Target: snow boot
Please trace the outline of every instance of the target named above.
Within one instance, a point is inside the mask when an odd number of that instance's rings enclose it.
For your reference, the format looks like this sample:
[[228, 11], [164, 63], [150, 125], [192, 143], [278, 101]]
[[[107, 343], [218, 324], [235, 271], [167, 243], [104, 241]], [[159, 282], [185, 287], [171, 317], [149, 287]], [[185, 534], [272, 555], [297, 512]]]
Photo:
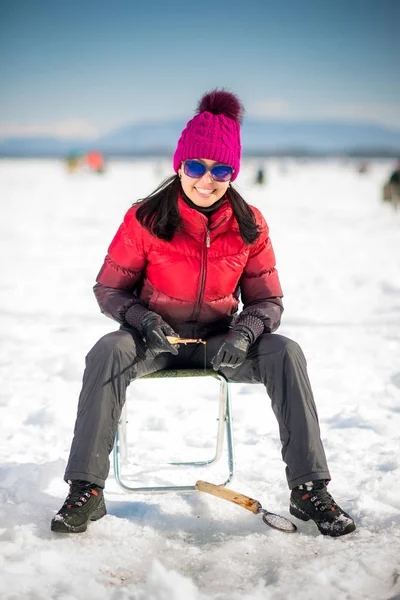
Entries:
[[348, 514], [339, 507], [328, 492], [326, 486], [328, 481], [322, 480], [308, 482], [297, 487], [292, 490], [290, 500], [290, 513], [299, 519], [304, 521], [313, 520], [316, 524], [321, 534], [336, 537], [344, 535], [353, 532], [356, 528], [354, 521]]
[[86, 531], [89, 521], [94, 521], [99, 519], [106, 515], [106, 508], [103, 495], [103, 488], [86, 481], [75, 480], [69, 481], [70, 487], [69, 493], [62, 507], [54, 517], [51, 522], [51, 530], [55, 532], [64, 533], [78, 533]]

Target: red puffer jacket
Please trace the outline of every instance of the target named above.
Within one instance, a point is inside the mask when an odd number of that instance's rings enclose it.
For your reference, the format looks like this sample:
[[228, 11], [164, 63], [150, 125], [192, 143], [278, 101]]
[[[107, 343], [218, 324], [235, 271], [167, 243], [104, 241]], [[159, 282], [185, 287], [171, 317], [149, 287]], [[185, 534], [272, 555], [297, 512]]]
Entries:
[[138, 298], [151, 310], [159, 314], [180, 334], [185, 323], [214, 324], [230, 323], [239, 306], [239, 294], [243, 305], [241, 316], [247, 313], [259, 317], [264, 323], [267, 331], [272, 331], [278, 327], [282, 306], [280, 299], [282, 292], [275, 266], [275, 256], [269, 237], [268, 226], [259, 210], [251, 206], [262, 234], [252, 245], [243, 242], [228, 199], [208, 219], [203, 214], [187, 205], [180, 197], [178, 203], [182, 226], [170, 242], [155, 237], [136, 220], [137, 205], [129, 209], [109, 248], [94, 290], [102, 312], [120, 323], [124, 323], [124, 313]]

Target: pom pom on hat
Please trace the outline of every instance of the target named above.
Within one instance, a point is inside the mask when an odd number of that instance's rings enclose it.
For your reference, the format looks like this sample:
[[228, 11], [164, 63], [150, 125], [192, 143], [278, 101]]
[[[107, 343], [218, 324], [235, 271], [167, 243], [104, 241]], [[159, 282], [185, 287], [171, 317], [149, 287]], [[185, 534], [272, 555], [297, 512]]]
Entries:
[[174, 155], [173, 164], [176, 173], [179, 169], [181, 164], [184, 160], [201, 158], [216, 161], [220, 163], [231, 165], [234, 169], [232, 180], [236, 179], [240, 169], [241, 146], [240, 135], [240, 126], [244, 112], [243, 106], [236, 95], [225, 90], [213, 90], [202, 97], [198, 104], [197, 113], [187, 124], [181, 135]]
[[223, 90], [215, 90], [204, 95], [199, 102], [197, 109], [197, 114], [208, 111], [215, 115], [222, 114], [236, 121], [241, 124], [242, 122], [244, 112], [244, 108], [237, 96], [230, 92]]

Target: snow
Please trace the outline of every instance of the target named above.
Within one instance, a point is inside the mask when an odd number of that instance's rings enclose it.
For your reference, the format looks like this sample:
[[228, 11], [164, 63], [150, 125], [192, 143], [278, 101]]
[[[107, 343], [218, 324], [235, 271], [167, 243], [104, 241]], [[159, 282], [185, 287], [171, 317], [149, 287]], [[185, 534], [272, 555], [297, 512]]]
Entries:
[[[117, 326], [100, 314], [91, 289], [111, 239], [130, 204], [155, 188], [160, 180], [171, 173], [169, 161], [113, 161], [104, 175], [68, 174], [62, 162], [47, 160], [4, 160], [0, 162], [2, 276], [0, 280], [0, 428], [0, 599], [5, 600], [106, 600], [284, 600], [293, 596], [300, 600], [321, 595], [325, 600], [394, 599], [400, 592], [400, 214], [381, 201], [382, 187], [391, 170], [392, 161], [373, 161], [367, 174], [358, 174], [355, 163], [335, 160], [311, 161], [245, 160], [236, 185], [248, 201], [262, 209], [269, 223], [284, 293], [285, 312], [280, 332], [298, 341], [306, 354], [332, 479], [329, 492], [357, 520], [357, 531], [337, 540], [319, 534], [316, 525], [295, 520], [299, 532], [290, 536], [267, 527], [260, 517], [226, 501], [198, 492], [187, 494], [128, 495], [118, 488], [111, 472], [106, 489], [107, 516], [89, 526], [88, 532], [71, 536], [51, 533], [49, 524], [68, 492], [63, 476], [72, 434], [86, 353], [101, 336]], [[201, 460], [214, 454], [218, 387], [215, 379], [190, 380], [150, 380], [133, 383], [129, 390], [128, 438], [131, 461], [126, 470], [138, 485], [172, 482], [193, 484], [198, 478], [221, 484], [226, 471], [226, 457], [210, 468], [169, 467], [166, 460]], [[230, 488], [259, 500], [264, 508], [289, 518], [287, 489], [276, 422], [263, 387], [236, 384], [232, 386], [236, 471]], [[266, 166], [267, 184], [258, 188], [253, 182], [259, 164]]]

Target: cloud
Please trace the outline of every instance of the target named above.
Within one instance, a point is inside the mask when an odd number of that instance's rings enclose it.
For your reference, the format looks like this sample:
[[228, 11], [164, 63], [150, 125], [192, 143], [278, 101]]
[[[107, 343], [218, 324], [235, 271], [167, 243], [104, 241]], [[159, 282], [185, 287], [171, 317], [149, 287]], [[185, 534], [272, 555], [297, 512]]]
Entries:
[[349, 102], [325, 103], [306, 103], [299, 101], [295, 105], [283, 99], [267, 99], [269, 98], [257, 102], [249, 106], [247, 111], [249, 115], [256, 117], [271, 118], [280, 118], [300, 120], [309, 120], [313, 121], [322, 120], [335, 120], [356, 122], [360, 122], [383, 125], [393, 129], [400, 129], [400, 104], [388, 103]]
[[249, 107], [248, 112], [255, 116], [260, 117], [289, 117], [293, 116], [291, 107], [289, 103], [284, 100], [280, 99], [266, 99], [260, 101]]
[[400, 128], [400, 104], [366, 103], [335, 103], [337, 104], [326, 105], [323, 109], [321, 113], [324, 118], [330, 118], [342, 120], [369, 122], [387, 126], [391, 128]]
[[8, 123], [0, 122], [0, 137], [27, 137], [48, 136], [60, 139], [88, 139], [97, 137], [99, 133], [98, 129], [86, 121], [79, 119], [69, 119], [71, 120], [47, 123], [32, 123], [24, 124], [12, 122]]
[[[336, 102], [311, 102], [298, 98], [294, 104], [282, 98], [264, 98], [246, 106], [248, 115], [252, 117], [270, 119], [287, 119], [299, 121], [337, 121], [360, 122], [385, 126], [391, 129], [400, 129], [400, 103]], [[89, 140], [97, 138], [103, 132], [84, 119], [74, 118], [61, 121], [51, 122], [33, 122], [29, 123], [17, 122], [0, 122], [0, 138], [24, 137], [24, 138], [44, 136], [64, 140]], [[153, 115], [148, 121], [156, 121]], [[120, 123], [118, 127], [123, 127], [127, 123]], [[156, 120], [167, 120], [161, 117]]]

